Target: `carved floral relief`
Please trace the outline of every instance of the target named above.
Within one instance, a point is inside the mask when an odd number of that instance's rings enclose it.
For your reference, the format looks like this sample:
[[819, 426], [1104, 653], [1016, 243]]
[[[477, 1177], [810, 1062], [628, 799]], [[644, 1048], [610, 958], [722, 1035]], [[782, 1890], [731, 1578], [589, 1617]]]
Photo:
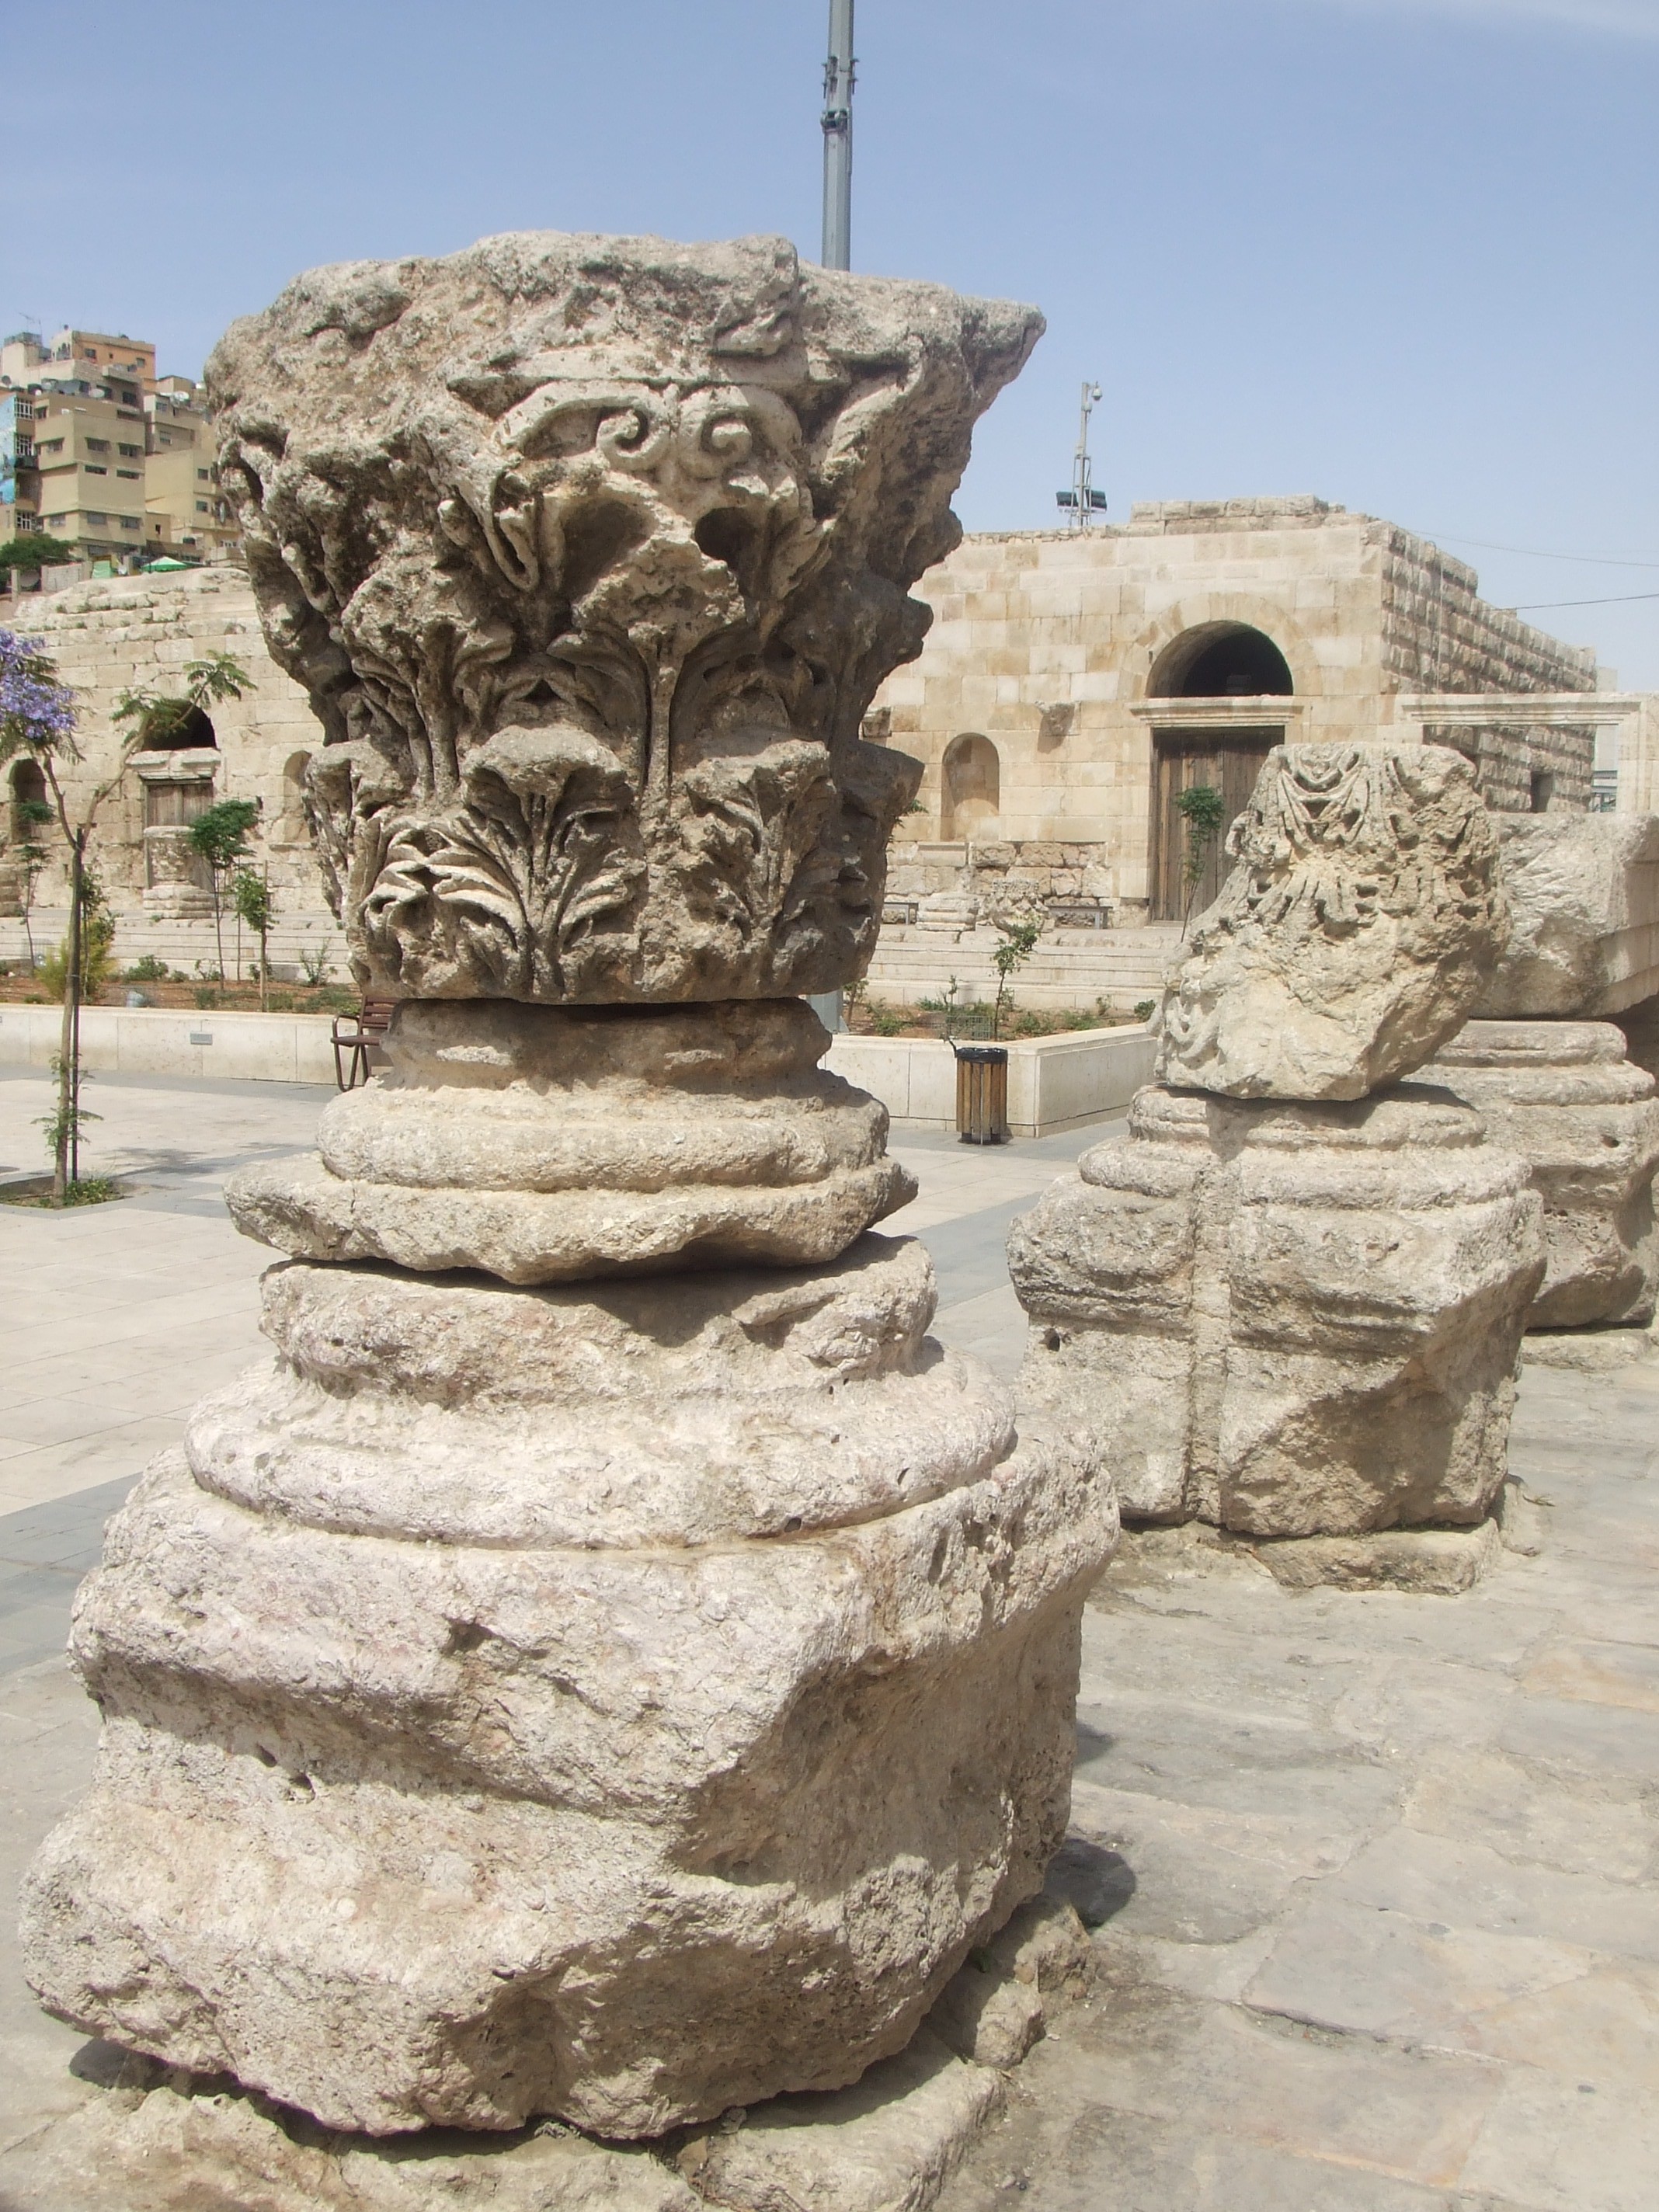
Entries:
[[537, 233], [489, 240], [447, 260], [344, 265], [300, 278], [265, 314], [235, 325], [210, 364], [227, 489], [237, 506], [273, 653], [307, 688], [327, 730], [308, 795], [314, 837], [364, 985], [407, 997], [500, 996], [545, 1002], [781, 995], [831, 988], [856, 975], [874, 947], [890, 829], [915, 789], [917, 764], [860, 738], [861, 719], [884, 675], [919, 649], [928, 616], [906, 588], [959, 534], [949, 507], [975, 419], [1021, 365], [1042, 325], [1031, 310], [962, 301], [946, 291], [805, 268], [781, 240], [700, 247]]

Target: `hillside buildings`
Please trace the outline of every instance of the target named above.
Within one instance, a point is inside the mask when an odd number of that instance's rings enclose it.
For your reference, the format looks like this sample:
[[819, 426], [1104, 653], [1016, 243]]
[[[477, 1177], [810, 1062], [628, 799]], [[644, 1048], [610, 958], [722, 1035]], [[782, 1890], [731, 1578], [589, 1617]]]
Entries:
[[219, 491], [210, 422], [193, 381], [176, 375], [157, 379], [154, 344], [121, 336], [70, 328], [47, 343], [31, 332], [15, 333], [0, 344], [0, 540], [41, 533], [70, 545], [77, 561], [113, 570], [162, 555], [201, 559], [234, 538]]

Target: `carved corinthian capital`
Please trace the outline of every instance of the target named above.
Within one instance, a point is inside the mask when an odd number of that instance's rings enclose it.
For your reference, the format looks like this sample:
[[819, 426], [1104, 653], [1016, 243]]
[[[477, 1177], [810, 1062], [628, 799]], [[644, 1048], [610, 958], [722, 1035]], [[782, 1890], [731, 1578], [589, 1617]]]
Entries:
[[880, 680], [919, 649], [929, 616], [907, 589], [960, 535], [950, 507], [976, 417], [1022, 365], [1042, 325], [1035, 311], [803, 265], [780, 239], [700, 246], [537, 232], [495, 237], [447, 259], [344, 264], [300, 277], [266, 313], [234, 325], [208, 368], [227, 493], [237, 507], [272, 652], [307, 689], [327, 731], [310, 788], [316, 842], [365, 986], [401, 996], [585, 1002], [769, 997], [833, 988], [859, 973], [875, 942], [888, 831], [915, 788], [916, 764], [859, 734]]

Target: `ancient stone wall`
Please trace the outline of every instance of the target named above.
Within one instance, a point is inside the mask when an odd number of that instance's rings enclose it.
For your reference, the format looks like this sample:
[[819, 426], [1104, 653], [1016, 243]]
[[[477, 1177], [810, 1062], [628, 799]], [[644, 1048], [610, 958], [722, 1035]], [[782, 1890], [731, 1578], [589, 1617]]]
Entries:
[[[320, 876], [311, 850], [301, 799], [303, 769], [321, 746], [322, 732], [303, 691], [270, 658], [246, 575], [234, 568], [218, 567], [163, 575], [111, 579], [6, 603], [0, 621], [40, 641], [76, 695], [82, 759], [66, 777], [71, 807], [79, 809], [118, 767], [122, 739], [112, 710], [127, 689], [175, 694], [182, 689], [185, 663], [216, 653], [229, 654], [253, 679], [243, 698], [216, 705], [210, 714], [217, 758], [202, 763], [212, 799], [250, 799], [262, 809], [253, 848], [254, 864], [266, 868], [286, 935], [309, 923], [318, 936], [331, 935]], [[100, 811], [91, 848], [94, 864], [118, 918], [118, 952], [125, 957], [147, 949], [155, 917], [145, 912], [145, 788], [141, 775], [130, 768]], [[171, 957], [178, 961], [198, 939], [204, 956], [210, 950], [211, 926], [198, 921], [164, 925]], [[67, 902], [61, 869], [46, 870], [36, 892], [38, 908], [49, 918]], [[21, 951], [21, 928], [15, 918], [0, 921], [0, 957]], [[0, 838], [9, 846], [16, 827], [9, 805], [0, 811]]]
[[[1595, 689], [1595, 655], [1589, 650], [1563, 644], [1510, 612], [1480, 599], [1476, 571], [1421, 538], [1385, 524], [1382, 567], [1384, 669], [1391, 688], [1410, 691], [1559, 693]], [[1530, 729], [1498, 724], [1477, 728], [1428, 728], [1430, 739], [1452, 745], [1470, 759], [1487, 805], [1498, 811], [1583, 811], [1589, 803], [1595, 745], [1594, 728]]]
[[[919, 587], [936, 617], [919, 659], [889, 678], [877, 703], [893, 744], [925, 762], [920, 817], [906, 827], [921, 844], [1012, 848], [1021, 872], [1043, 846], [1064, 850], [1054, 866], [1111, 906], [1115, 925], [1147, 916], [1155, 748], [1183, 732], [1182, 704], [1152, 696], [1182, 640], [1224, 625], [1241, 625], [1265, 635], [1289, 665], [1291, 696], [1240, 702], [1208, 701], [1189, 718], [1218, 743], [1376, 741], [1391, 735], [1396, 696], [1422, 690], [1565, 691], [1595, 688], [1595, 659], [1479, 599], [1475, 572], [1390, 523], [1301, 498], [1138, 505], [1121, 528], [969, 537]], [[1489, 805], [1525, 811], [1534, 805], [1534, 772], [1554, 778], [1540, 793], [1557, 809], [1587, 804], [1593, 753], [1591, 732], [1491, 730], [1441, 733], [1472, 758]], [[1054, 877], [1049, 893], [1072, 899], [1074, 884]], [[972, 902], [975, 888], [963, 878], [951, 895]], [[956, 771], [972, 746], [971, 773]]]

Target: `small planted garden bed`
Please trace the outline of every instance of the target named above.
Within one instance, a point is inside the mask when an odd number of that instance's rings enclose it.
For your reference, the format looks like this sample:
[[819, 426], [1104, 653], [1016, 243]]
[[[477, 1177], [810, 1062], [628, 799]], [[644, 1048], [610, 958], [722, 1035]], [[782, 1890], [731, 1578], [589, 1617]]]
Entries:
[[69, 1183], [62, 1204], [53, 1196], [53, 1177], [49, 1174], [0, 1184], [0, 1203], [15, 1206], [57, 1211], [111, 1202], [130, 1195], [130, 1191], [114, 1178], [100, 1176], [82, 1177]]
[[[331, 1014], [356, 1010], [361, 995], [353, 988], [337, 984], [270, 984], [262, 1008], [258, 981], [218, 983], [171, 975], [163, 979], [129, 971], [85, 994], [82, 1004], [125, 1009], [131, 994], [139, 994], [143, 1005], [164, 1009]], [[61, 1003], [61, 992], [49, 990], [46, 978], [24, 970], [0, 974], [0, 1004]]]
[[844, 1018], [852, 1035], [899, 1038], [951, 1038], [964, 1042], [1014, 1042], [1138, 1024], [1152, 1011], [1149, 1001], [1144, 1012], [1116, 1009], [1098, 1001], [1093, 1009], [1022, 1009], [1004, 1006], [999, 1020], [992, 1000], [946, 1006], [941, 1002], [924, 1000], [916, 1005], [896, 1005], [848, 993], [844, 1006]]

